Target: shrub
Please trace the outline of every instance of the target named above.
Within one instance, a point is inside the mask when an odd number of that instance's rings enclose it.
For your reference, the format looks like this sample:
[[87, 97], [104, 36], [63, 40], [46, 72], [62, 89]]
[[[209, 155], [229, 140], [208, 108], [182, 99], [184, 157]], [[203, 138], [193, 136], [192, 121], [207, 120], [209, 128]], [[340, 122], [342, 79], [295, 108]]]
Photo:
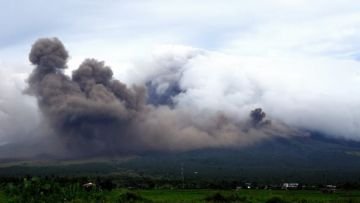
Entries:
[[288, 202], [280, 197], [273, 197], [269, 199], [265, 202], [268, 203], [288, 203]]
[[211, 195], [205, 198], [205, 201], [210, 202], [214, 202], [219, 203], [224, 202], [228, 202], [227, 198], [220, 193], [218, 192], [216, 193]]
[[117, 201], [119, 203], [133, 203], [137, 202], [148, 203], [153, 202], [144, 198], [140, 195], [132, 192], [126, 192], [120, 196]]

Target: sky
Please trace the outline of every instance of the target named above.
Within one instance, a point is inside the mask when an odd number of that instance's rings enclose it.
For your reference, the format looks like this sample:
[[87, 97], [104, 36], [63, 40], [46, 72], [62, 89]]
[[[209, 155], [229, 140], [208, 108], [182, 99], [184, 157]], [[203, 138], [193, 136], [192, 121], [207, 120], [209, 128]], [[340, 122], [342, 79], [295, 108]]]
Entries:
[[[355, 0], [312, 1], [308, 0], [261, 0], [193, 1], [183, 0], [179, 1], [143, 0], [125, 1], [106, 0], [102, 1], [68, 0], [51, 2], [42, 0], [24, 1], [1, 1], [0, 23], [1, 27], [0, 38], [0, 144], [26, 137], [28, 132], [39, 128], [41, 121], [35, 99], [22, 93], [27, 85], [25, 81], [33, 67], [28, 60], [28, 54], [35, 40], [44, 37], [59, 37], [71, 54], [66, 73], [70, 74], [86, 58], [96, 58], [104, 61], [113, 69], [116, 78], [128, 84], [140, 84], [161, 75], [174, 77], [187, 93], [175, 98], [178, 105], [195, 109], [194, 117], [199, 116], [203, 112], [226, 111], [229, 116], [240, 120], [244, 118], [248, 111], [256, 107], [262, 107], [269, 117], [296, 128], [322, 132], [330, 136], [360, 141], [360, 2]], [[14, 122], [22, 123], [21, 127], [13, 127]], [[173, 75], [172, 67], [177, 67], [176, 73], [182, 73]]]

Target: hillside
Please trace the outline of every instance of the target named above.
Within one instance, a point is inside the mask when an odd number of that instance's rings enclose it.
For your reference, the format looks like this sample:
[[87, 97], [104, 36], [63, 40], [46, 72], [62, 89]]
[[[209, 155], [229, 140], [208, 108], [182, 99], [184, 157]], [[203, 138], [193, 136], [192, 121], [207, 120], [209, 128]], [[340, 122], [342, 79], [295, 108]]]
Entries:
[[308, 183], [331, 183], [360, 180], [360, 143], [327, 138], [318, 134], [307, 137], [295, 137], [291, 139], [279, 138], [264, 141], [244, 148], [220, 149], [205, 149], [186, 152], [156, 152], [146, 153], [135, 156], [120, 156], [93, 158], [77, 160], [67, 160], [53, 159], [49, 156], [42, 155], [40, 160], [19, 160], [3, 159], [1, 164], [0, 175], [14, 175], [25, 174], [48, 175], [56, 174], [71, 175], [87, 174], [91, 175], [122, 174], [131, 174], [141, 176], [153, 176], [172, 179], [181, 179], [181, 168], [183, 168], [185, 179], [206, 179], [211, 178], [215, 180], [234, 180], [262, 182], [294, 181]]

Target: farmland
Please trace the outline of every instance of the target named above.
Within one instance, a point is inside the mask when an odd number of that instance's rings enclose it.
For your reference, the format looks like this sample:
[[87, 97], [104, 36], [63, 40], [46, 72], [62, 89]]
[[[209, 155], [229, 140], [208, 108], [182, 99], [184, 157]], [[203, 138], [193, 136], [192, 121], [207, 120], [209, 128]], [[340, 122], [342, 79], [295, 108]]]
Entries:
[[[316, 203], [335, 202], [339, 203], [346, 202], [360, 202], [360, 191], [339, 191], [334, 194], [324, 194], [318, 191], [287, 191], [277, 190], [273, 191], [267, 190], [246, 190], [242, 191], [226, 190], [189, 189], [187, 190], [138, 190], [117, 189], [110, 191], [84, 191], [80, 190], [73, 194], [72, 198], [60, 198], [58, 199], [54, 198], [55, 194], [50, 195], [48, 198], [44, 198], [34, 195], [32, 201], [28, 202], [41, 202], [41, 198], [45, 202], [50, 199], [55, 202], [65, 201], [66, 202], [155, 202], [163, 203], [166, 202], [213, 202], [245, 202], [252, 203], [275, 202], [287, 202]], [[1, 202], [17, 202], [22, 199], [16, 196], [6, 195], [3, 191], [0, 195]], [[68, 197], [65, 193], [63, 197]]]
[[219, 191], [215, 190], [148, 190], [143, 190], [138, 192], [139, 194], [148, 199], [152, 200], [156, 202], [172, 202], [176, 201], [181, 202], [206, 202], [207, 198], [210, 202], [211, 200], [216, 201], [216, 197], [220, 198], [224, 197], [225, 201], [244, 202], [255, 202], [253, 203], [262, 202], [266, 202], [272, 199], [277, 199], [282, 200], [285, 202], [346, 202], [351, 201], [356, 202], [360, 202], [360, 192], [356, 191], [340, 191], [335, 194], [324, 194], [318, 191], [298, 191], [268, 190], [244, 190], [240, 191], [228, 190], [223, 190]]
[[194, 189], [166, 188], [168, 189], [154, 188], [142, 189], [129, 187], [125, 188], [116, 186], [111, 180], [107, 179], [98, 178], [95, 186], [90, 188], [85, 188], [82, 183], [86, 180], [81, 178], [72, 179], [63, 178], [61, 179], [32, 177], [22, 179], [4, 180], [1, 185], [0, 202], [4, 203], [11, 202], [28, 202], [26, 203], [37, 202], [152, 202], [156, 203], [173, 202], [242, 202], [252, 203], [271, 202], [284, 203], [288, 202], [315, 203], [335, 202], [339, 203], [346, 202], [360, 202], [360, 190], [352, 190], [340, 189], [333, 193], [324, 193], [317, 189], [308, 190], [304, 189], [293, 190], [267, 189]]

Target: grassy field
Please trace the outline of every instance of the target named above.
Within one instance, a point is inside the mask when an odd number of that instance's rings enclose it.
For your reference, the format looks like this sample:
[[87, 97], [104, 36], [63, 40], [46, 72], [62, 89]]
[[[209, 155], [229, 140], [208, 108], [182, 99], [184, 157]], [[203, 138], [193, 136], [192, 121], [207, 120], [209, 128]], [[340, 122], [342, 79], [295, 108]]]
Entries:
[[[59, 202], [109, 202], [126, 203], [130, 202], [157, 203], [185, 203], [208, 202], [233, 202], [256, 203], [324, 203], [328, 202], [337, 203], [360, 203], [360, 191], [338, 191], [332, 194], [325, 194], [316, 190], [298, 190], [294, 191], [274, 190], [241, 190], [237, 191], [233, 190], [221, 190], [199, 189], [189, 189], [181, 190], [177, 189], [173, 190], [168, 189], [164, 190], [160, 189], [139, 190], [117, 189], [109, 191], [82, 191], [74, 189], [65, 191], [68, 193], [74, 193], [64, 195], [68, 198], [63, 198], [63, 196], [56, 196], [56, 194], [48, 194], [55, 197], [50, 201]], [[36, 199], [37, 194], [31, 194], [31, 201], [30, 201], [29, 196], [25, 199], [7, 195], [5, 192], [0, 192], [0, 203], [15, 202], [22, 202], [25, 200], [27, 202], [48, 202], [43, 199]]]
[[199, 189], [191, 190], [131, 190], [117, 189], [106, 194], [106, 202], [137, 202], [176, 203], [186, 203], [209, 202], [235, 202], [258, 203], [303, 203], [325, 203], [329, 202], [336, 203], [360, 203], [360, 191], [339, 191], [333, 194], [324, 194], [319, 191], [293, 191], [271, 190], [244, 190], [240, 191], [228, 190], [203, 190]]
[[6, 195], [2, 192], [0, 190], [0, 201], [1, 203], [6, 202], [7, 202], [7, 198], [8, 199]]
[[151, 200], [155, 202], [205, 202], [204, 200], [209, 197], [214, 197], [218, 193], [225, 197], [236, 197], [234, 202], [246, 202], [261, 203], [266, 202], [271, 199], [276, 197], [287, 202], [360, 202], [360, 191], [339, 191], [333, 194], [324, 194], [319, 191], [294, 191], [272, 190], [250, 190], [232, 191], [228, 190], [224, 191], [208, 190], [139, 190], [141, 191], [136, 191], [138, 194], [147, 199]]

